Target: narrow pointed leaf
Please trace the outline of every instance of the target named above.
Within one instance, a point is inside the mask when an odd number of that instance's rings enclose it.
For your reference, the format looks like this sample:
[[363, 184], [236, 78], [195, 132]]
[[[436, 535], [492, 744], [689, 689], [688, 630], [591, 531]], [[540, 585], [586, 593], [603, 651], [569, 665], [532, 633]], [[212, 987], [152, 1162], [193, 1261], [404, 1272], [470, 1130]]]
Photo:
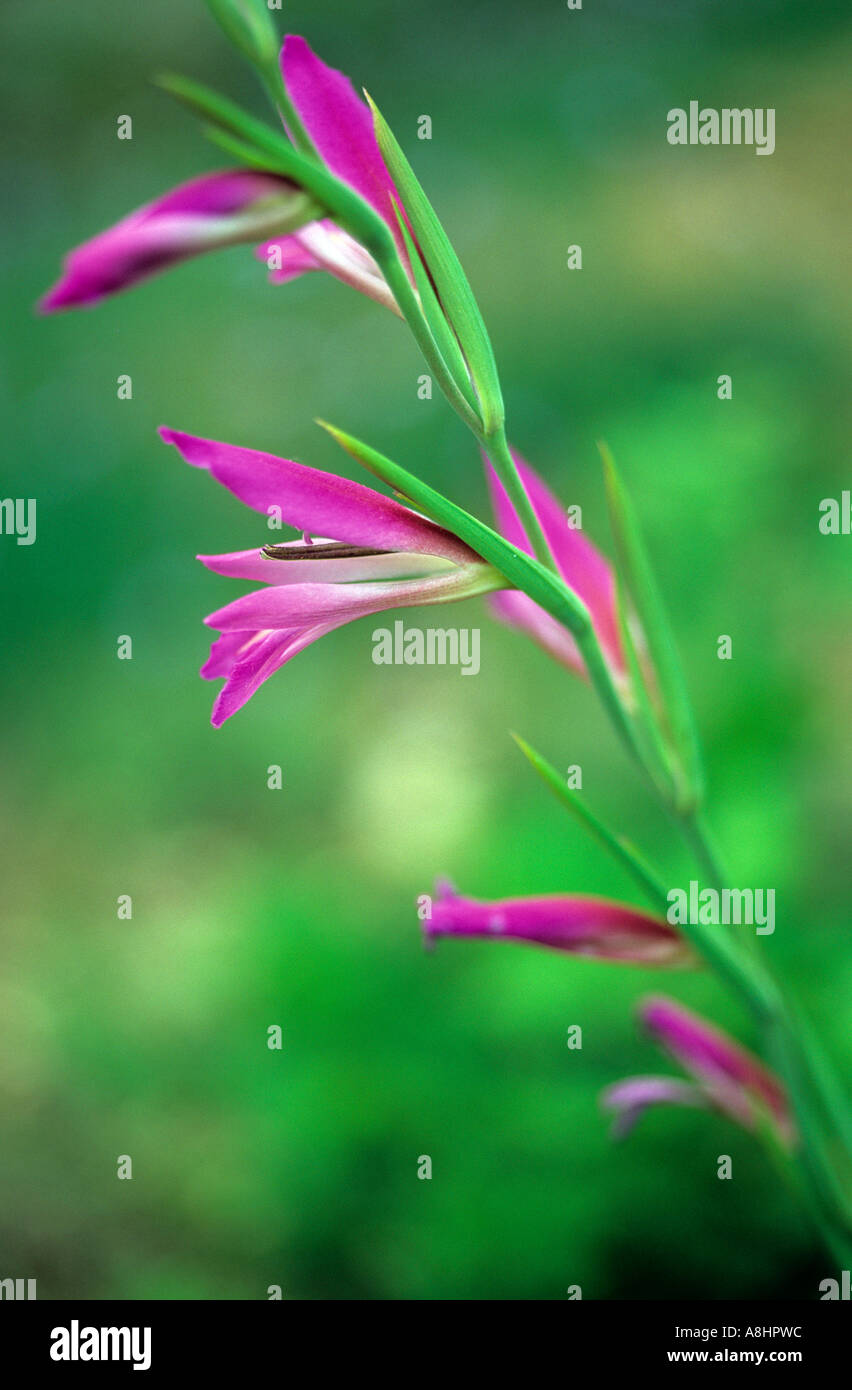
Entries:
[[504, 405], [492, 346], [474, 295], [453, 247], [398, 143], [377, 107], [367, 95], [373, 114], [376, 137], [383, 157], [398, 190], [441, 304], [457, 337], [468, 366], [480, 400], [484, 431], [488, 436], [499, 429], [504, 419]]
[[609, 851], [637, 881], [654, 905], [665, 915], [669, 906], [666, 886], [637, 850], [622, 837], [613, 832], [588, 808], [583, 797], [579, 796], [551, 764], [518, 735], [512, 734], [513, 738], [534, 769], [561, 802], [601, 845]]
[[[265, 172], [270, 172], [270, 158], [255, 147], [218, 126], [208, 125], [201, 128], [206, 137], [225, 152], [249, 167]], [[316, 203], [314, 218], [323, 216], [324, 210]]]
[[521, 589], [570, 629], [579, 641], [585, 641], [593, 630], [588, 612], [582, 602], [537, 561], [507, 541], [488, 526], [401, 467], [364, 443], [323, 421], [317, 422], [356, 460], [398, 492], [419, 510], [458, 536], [502, 574], [511, 586]]
[[397, 218], [405, 244], [420, 299], [422, 310], [438, 351], [454, 386], [462, 396], [476, 416], [475, 423], [480, 424], [479, 409], [475, 394], [471, 386], [466, 364], [456, 337], [440, 307], [431, 281], [425, 269], [419, 252], [398, 207], [394, 201]]
[[629, 605], [620, 576], [616, 576], [616, 608], [622, 648], [626, 658], [631, 690], [635, 697], [637, 708], [633, 715], [638, 744], [641, 748], [646, 767], [665, 800], [670, 798], [674, 780], [670, 751], [653, 711], [646, 686], [646, 675], [638, 652], [628, 609]]
[[279, 157], [287, 158], [288, 153], [295, 154], [285, 136], [273, 130], [263, 122], [252, 116], [236, 104], [205, 85], [176, 74], [162, 74], [155, 79], [157, 84], [196, 114], [216, 124], [258, 150], [267, 153], [271, 159]]
[[[680, 931], [691, 943], [697, 952], [722, 978], [730, 983], [742, 999], [751, 1007], [759, 1007], [762, 1017], [773, 1017], [774, 987], [758, 964], [744, 955], [738, 942], [732, 936], [718, 932], [715, 927], [693, 922], [680, 923]], [[655, 898], [666, 913], [669, 905], [666, 888], [655, 872], [645, 862], [635, 849], [614, 835], [575, 797], [553, 767], [521, 741], [517, 740], [532, 764], [560, 799], [584, 821], [636, 876], [641, 876], [648, 891], [653, 890]]]
[[668, 734], [674, 751], [682, 785], [676, 790], [677, 810], [682, 813], [691, 810], [701, 802], [703, 781], [700, 752], [691, 708], [678, 655], [664, 606], [632, 506], [608, 448], [600, 445], [619, 576], [647, 639], [650, 658], [657, 678]]

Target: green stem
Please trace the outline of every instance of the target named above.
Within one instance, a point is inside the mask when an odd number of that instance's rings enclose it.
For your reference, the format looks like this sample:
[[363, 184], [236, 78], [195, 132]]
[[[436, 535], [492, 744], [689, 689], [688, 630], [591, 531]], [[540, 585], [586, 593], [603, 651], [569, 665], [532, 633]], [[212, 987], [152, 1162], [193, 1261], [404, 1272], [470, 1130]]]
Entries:
[[677, 817], [681, 830], [709, 883], [719, 891], [728, 881], [728, 877], [724, 870], [717, 848], [705, 819], [700, 811], [696, 810], [686, 815]]
[[[537, 553], [537, 564], [500, 540], [490, 529], [464, 515], [466, 540], [505, 574], [512, 586], [520, 587], [573, 632], [591, 680], [618, 733], [633, 758], [647, 771], [631, 722], [602, 653], [587, 612], [554, 571], [549, 550], [510, 453], [502, 425], [483, 438], [482, 424], [458, 390], [436, 345], [387, 226], [364, 202], [310, 159], [275, 148], [284, 172], [301, 172], [304, 183], [376, 258], [416, 339], [450, 401], [493, 457], [498, 473]], [[801, 1046], [777, 985], [759, 961], [744, 953], [731, 936], [701, 925], [691, 925], [684, 930], [697, 949], [759, 1019], [776, 1051], [802, 1126], [803, 1166], [816, 1200], [833, 1234], [833, 1249], [845, 1249], [850, 1238], [846, 1202], [829, 1153], [814, 1122], [813, 1094], [818, 1094], [824, 1114], [833, 1115], [840, 1088], [824, 1085], [824, 1070], [814, 1067], [813, 1055]], [[705, 827], [696, 814], [680, 818], [684, 831], [705, 871], [718, 883], [725, 882]], [[438, 520], [456, 530], [453, 513], [462, 514], [416, 479], [405, 489], [413, 500], [437, 503]], [[394, 474], [384, 460], [383, 475]]]
[[503, 424], [489, 435], [483, 434], [479, 436], [481, 445], [490, 459], [527, 535], [536, 557], [543, 566], [554, 573], [558, 572], [541, 524], [529, 498], [506, 438], [505, 429]]
[[[852, 1196], [849, 1189], [849, 1175], [852, 1171], [849, 1106], [831, 1067], [809, 1030], [767, 968], [755, 941], [747, 958], [742, 949], [737, 950], [737, 975], [728, 977], [761, 1026], [770, 1057], [784, 1078], [802, 1135], [799, 1168], [809, 1196], [809, 1206], [823, 1236], [837, 1258], [848, 1261], [852, 1252]], [[679, 819], [683, 833], [711, 884], [720, 892], [728, 881], [703, 818], [697, 812]], [[845, 1176], [840, 1175], [825, 1126], [835, 1130], [843, 1152]], [[712, 928], [708, 943], [715, 957], [721, 942], [733, 949], [732, 939], [720, 927]]]

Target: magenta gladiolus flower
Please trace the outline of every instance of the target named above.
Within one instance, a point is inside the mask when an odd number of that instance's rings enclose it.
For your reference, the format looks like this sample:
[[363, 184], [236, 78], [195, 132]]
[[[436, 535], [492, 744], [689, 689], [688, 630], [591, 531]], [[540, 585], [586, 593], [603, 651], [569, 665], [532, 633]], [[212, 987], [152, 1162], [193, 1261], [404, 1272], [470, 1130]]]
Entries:
[[615, 1135], [626, 1135], [649, 1106], [662, 1103], [714, 1107], [745, 1128], [753, 1130], [761, 1113], [768, 1118], [781, 1142], [789, 1146], [795, 1138], [795, 1128], [786, 1093], [778, 1079], [756, 1057], [694, 1013], [669, 998], [654, 997], [640, 1005], [639, 1015], [647, 1030], [695, 1079], [690, 1083], [667, 1077], [632, 1077], [610, 1086], [601, 1096], [603, 1106], [615, 1113]]
[[215, 703], [211, 722], [217, 727], [237, 711], [272, 673], [319, 637], [357, 618], [400, 607], [446, 603], [492, 590], [505, 581], [474, 552], [450, 532], [393, 500], [355, 482], [268, 454], [162, 429], [162, 439], [176, 446], [188, 463], [207, 470], [247, 506], [303, 531], [303, 540], [238, 552], [197, 556], [210, 570], [228, 577], [257, 581], [264, 585], [220, 609], [204, 621], [221, 633], [200, 673], [208, 679], [226, 677]]
[[[513, 452], [520, 475], [562, 578], [568, 587], [576, 593], [588, 610], [601, 648], [618, 685], [626, 682], [626, 671], [619, 631], [614, 577], [610, 565], [579, 528], [572, 527], [565, 511], [538, 475], [520, 456]], [[524, 630], [550, 654], [578, 673], [585, 674], [585, 667], [574, 638], [568, 630], [527, 595], [517, 590], [507, 590], [491, 598], [491, 605], [498, 617], [510, 625]], [[533, 548], [510, 500], [494, 469], [488, 464], [488, 478], [497, 525], [504, 537], [530, 555]]]
[[303, 223], [312, 205], [306, 194], [287, 179], [271, 174], [240, 169], [213, 173], [192, 180], [133, 213], [108, 230], [75, 249], [67, 256], [61, 281], [41, 300], [40, 310], [48, 312], [93, 304], [185, 259], [207, 251], [279, 233]]
[[[369, 109], [356, 93], [347, 77], [320, 60], [301, 36], [286, 36], [281, 54], [281, 70], [287, 93], [306, 131], [327, 168], [368, 203], [384, 219], [394, 237], [404, 267], [409, 264], [392, 201], [402, 203], [378, 146]], [[256, 254], [272, 266], [271, 281], [281, 284], [311, 270], [322, 269], [396, 311], [395, 301], [373, 257], [350, 235], [327, 219], [313, 222], [288, 237], [272, 238]]]
[[422, 923], [427, 942], [443, 936], [501, 939], [532, 943], [577, 955], [611, 961], [657, 967], [689, 965], [692, 958], [686, 941], [661, 918], [621, 903], [589, 896], [559, 895], [489, 901], [481, 901], [460, 896], [446, 884], [439, 884], [431, 908], [431, 916]]

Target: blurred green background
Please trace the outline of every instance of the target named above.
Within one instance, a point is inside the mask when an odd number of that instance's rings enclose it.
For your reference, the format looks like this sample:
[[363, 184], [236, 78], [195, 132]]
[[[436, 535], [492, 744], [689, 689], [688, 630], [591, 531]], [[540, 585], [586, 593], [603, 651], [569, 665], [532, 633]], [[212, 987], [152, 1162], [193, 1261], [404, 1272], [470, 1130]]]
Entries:
[[[442, 400], [418, 401], [416, 348], [392, 316], [323, 275], [274, 289], [247, 247], [197, 261], [88, 312], [41, 320], [31, 310], [68, 249], [175, 183], [222, 162], [189, 118], [149, 83], [159, 69], [185, 70], [263, 111], [263, 98], [199, 1], [6, 0], [2, 20], [7, 53], [4, 266], [4, 495], [38, 498], [38, 541], [27, 549], [3, 537], [0, 1015], [0, 1276], [37, 1277], [40, 1298], [263, 1298], [274, 1283], [291, 1299], [559, 1299], [575, 1283], [587, 1298], [815, 1296], [828, 1262], [755, 1144], [719, 1118], [697, 1112], [654, 1112], [625, 1145], [612, 1144], [596, 1096], [613, 1079], [670, 1068], [636, 1032], [633, 1005], [648, 990], [669, 990], [753, 1043], [749, 1023], [708, 977], [623, 970], [513, 946], [450, 942], [424, 955], [413, 902], [442, 873], [479, 897], [578, 889], [636, 899], [630, 882], [558, 810], [519, 759], [506, 731], [519, 730], [562, 767], [580, 762], [590, 803], [643, 844], [673, 882], [688, 882], [692, 866], [621, 754], [586, 688], [469, 602], [448, 621], [482, 625], [482, 672], [372, 666], [371, 620], [333, 634], [281, 671], [222, 732], [208, 725], [213, 688], [195, 674], [208, 646], [200, 617], [239, 592], [195, 563], [193, 554], [260, 544], [257, 519], [156, 439], [161, 422], [340, 470], [347, 462], [311, 423], [320, 414], [372, 442], [477, 511], [487, 507], [476, 449]], [[602, 0], [574, 13], [561, 3], [286, 3], [282, 22], [372, 91], [414, 160], [477, 289], [501, 364], [512, 439], [605, 542], [606, 526], [595, 439], [607, 437], [633, 490], [671, 607], [706, 743], [712, 817], [738, 883], [776, 887], [778, 928], [764, 943], [848, 1069], [852, 987], [848, 908], [848, 538], [818, 534], [818, 502], [848, 486], [850, 295], [843, 196], [852, 33], [842, 5], [759, 0], [738, 8], [703, 0]], [[669, 147], [666, 110], [700, 103], [777, 108], [777, 152]], [[734, 1181], [716, 1180], [717, 1154], [733, 1156]], [[133, 115], [133, 142], [115, 139], [118, 115]], [[118, 374], [132, 374], [133, 402], [116, 400]], [[116, 1180], [117, 1155], [133, 1156], [133, 1181]], [[416, 141], [417, 116], [433, 117], [432, 143]], [[566, 269], [568, 244], [583, 245], [583, 271]], [[733, 661], [716, 660], [718, 634], [733, 636]], [[133, 635], [133, 661], [116, 660], [116, 638]], [[133, 895], [133, 921], [115, 919], [120, 893]], [[733, 400], [717, 401], [716, 377], [733, 375]], [[268, 1025], [283, 1027], [283, 1051], [267, 1050]], [[584, 1050], [566, 1048], [566, 1028], [580, 1023]], [[283, 791], [266, 789], [271, 763], [283, 767]], [[416, 1179], [420, 1154], [433, 1158], [433, 1181]]]

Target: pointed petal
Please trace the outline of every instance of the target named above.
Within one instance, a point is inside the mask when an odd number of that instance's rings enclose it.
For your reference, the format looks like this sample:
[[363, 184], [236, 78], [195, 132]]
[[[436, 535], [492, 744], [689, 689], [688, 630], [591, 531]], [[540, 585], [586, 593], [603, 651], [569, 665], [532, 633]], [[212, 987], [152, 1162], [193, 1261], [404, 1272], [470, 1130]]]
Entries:
[[756, 1057], [698, 1015], [666, 997], [655, 997], [642, 1002], [639, 1013], [645, 1027], [699, 1082], [719, 1107], [748, 1128], [753, 1128], [755, 1099], [767, 1109], [783, 1137], [789, 1141], [795, 1129], [785, 1090], [775, 1075]]
[[386, 550], [401, 550], [441, 556], [462, 565], [479, 558], [456, 537], [397, 502], [353, 481], [268, 454], [201, 438], [164, 428], [159, 431], [165, 443], [174, 444], [189, 464], [207, 470], [246, 505], [270, 516], [278, 509], [282, 520], [301, 531], [326, 535], [344, 543]]
[[342, 282], [357, 290], [396, 313], [400, 313], [397, 303], [375, 260], [356, 240], [328, 219], [310, 223], [290, 237], [271, 240], [258, 248], [256, 254], [270, 266], [272, 250], [277, 248], [277, 261], [281, 269], [271, 268], [270, 279], [273, 283], [284, 283], [308, 271], [326, 270]]
[[92, 304], [198, 253], [284, 231], [302, 221], [310, 206], [307, 196], [293, 184], [280, 176], [243, 169], [204, 175], [181, 186], [129, 215], [116, 225], [75, 249], [66, 257], [62, 279], [43, 299], [39, 307], [46, 312]]
[[547, 652], [570, 669], [585, 677], [585, 666], [575, 640], [568, 630], [530, 597], [518, 590], [506, 590], [492, 596], [489, 600], [489, 605], [500, 620], [509, 626], [523, 630]]
[[346, 622], [388, 609], [441, 603], [472, 596], [495, 586], [499, 581], [494, 571], [481, 564], [457, 567], [444, 574], [417, 579], [346, 584], [304, 583], [268, 587], [245, 595], [210, 615], [204, 622], [219, 631], [302, 628], [318, 624]]
[[282, 238], [275, 238], [262, 244], [256, 248], [256, 256], [270, 267], [270, 255], [274, 250], [277, 254], [277, 266], [270, 269], [270, 281], [275, 284], [286, 283], [306, 273], [323, 269], [323, 262], [308, 248], [300, 231]]
[[391, 201], [396, 189], [378, 146], [369, 109], [357, 95], [348, 77], [322, 62], [301, 36], [287, 35], [281, 52], [281, 68], [286, 90], [308, 134], [329, 170], [359, 194], [383, 219], [391, 229], [405, 265], [407, 257]]
[[226, 682], [216, 697], [211, 717], [212, 724], [218, 728], [244, 705], [264, 682], [285, 663], [311, 643], [332, 630], [335, 624], [328, 624], [293, 632], [278, 631], [258, 633], [253, 640], [243, 646], [242, 652], [233, 663], [227, 674]]
[[199, 673], [204, 679], [216, 679], [227, 676], [240, 654], [245, 652], [252, 641], [266, 634], [253, 634], [237, 631], [224, 633], [212, 642], [208, 658], [202, 666]]
[[[541, 525], [563, 580], [579, 597], [588, 609], [599, 641], [612, 668], [619, 672], [625, 671], [619, 632], [614, 577], [610, 565], [580, 529], [570, 526], [566, 512], [536, 473], [513, 451], [520, 475]], [[493, 468], [489, 464], [487, 474], [498, 528], [505, 537], [527, 553], [532, 555], [533, 549], [511, 502]]]
[[708, 1101], [698, 1086], [675, 1078], [651, 1076], [636, 1076], [615, 1083], [604, 1090], [599, 1098], [602, 1107], [614, 1113], [612, 1134], [614, 1138], [624, 1138], [630, 1133], [647, 1108], [661, 1104], [671, 1104], [707, 1108]]
[[438, 894], [433, 902], [431, 918], [423, 923], [427, 937], [450, 936], [501, 938], [527, 942], [587, 957], [659, 967], [686, 965], [692, 960], [685, 942], [664, 920], [636, 908], [602, 898], [573, 895], [559, 895], [488, 901]]

